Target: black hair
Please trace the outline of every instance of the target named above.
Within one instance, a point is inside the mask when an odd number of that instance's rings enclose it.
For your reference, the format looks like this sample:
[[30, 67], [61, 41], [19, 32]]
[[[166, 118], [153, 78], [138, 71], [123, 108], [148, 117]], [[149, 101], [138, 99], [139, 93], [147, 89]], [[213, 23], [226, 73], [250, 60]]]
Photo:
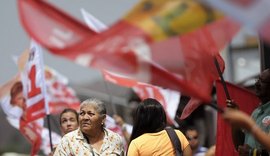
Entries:
[[199, 133], [198, 128], [197, 128], [193, 125], [189, 125], [191, 126], [187, 126], [184, 131], [186, 136], [187, 131], [197, 131], [195, 132]]
[[59, 121], [60, 119], [60, 125], [62, 125], [61, 122], [62, 115], [65, 113], [70, 112], [75, 114], [77, 123], [79, 123], [78, 117], [78, 113], [75, 109], [69, 108], [65, 108], [60, 114]]
[[166, 127], [167, 123], [166, 114], [162, 106], [158, 101], [154, 99], [149, 98], [144, 100], [139, 104], [139, 105], [136, 110], [134, 118], [134, 122], [133, 129], [130, 140], [131, 141], [141, 135], [145, 133], [153, 133], [158, 132], [162, 130]]

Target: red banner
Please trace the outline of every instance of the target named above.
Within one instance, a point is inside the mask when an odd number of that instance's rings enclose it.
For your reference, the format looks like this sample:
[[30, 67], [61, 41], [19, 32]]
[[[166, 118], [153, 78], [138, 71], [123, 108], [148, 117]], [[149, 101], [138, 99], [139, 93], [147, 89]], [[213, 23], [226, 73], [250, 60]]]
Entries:
[[[208, 27], [194, 33], [192, 32], [180, 38], [176, 37], [160, 42], [154, 42], [155, 36], [149, 35], [143, 27], [138, 27], [138, 23], [131, 20], [136, 18], [134, 12], [127, 15], [124, 20], [120, 21], [107, 30], [97, 35], [91, 30], [87, 31], [84, 25], [71, 18], [65, 13], [43, 1], [25, 0], [27, 1], [19, 1], [19, 11], [23, 25], [29, 34], [53, 53], [66, 57], [80, 64], [110, 71], [133, 79], [140, 82], [148, 83], [170, 89], [180, 91], [182, 94], [191, 96], [202, 101], [211, 101], [210, 93], [205, 91], [204, 86], [198, 87], [202, 85], [209, 85], [209, 78], [213, 78], [211, 67], [213, 58], [218, 52], [232, 37], [239, 28], [231, 21], [227, 19], [211, 26], [211, 22], [221, 17], [212, 12], [214, 18], [208, 23], [198, 24], [201, 26], [205, 25]], [[168, 1], [160, 1], [159, 6], [156, 10], [149, 15], [138, 15], [150, 18], [157, 14], [163, 20], [167, 14], [171, 14], [170, 10], [162, 6], [174, 6]], [[199, 5], [197, 4], [186, 4], [191, 7]], [[173, 18], [171, 22], [178, 22], [177, 18]], [[40, 21], [41, 25], [36, 25], [35, 20]], [[178, 35], [183, 32], [179, 31], [176, 35], [169, 35], [168, 37]], [[171, 10], [177, 11], [177, 6]], [[179, 17], [185, 15], [179, 13]], [[158, 28], [162, 25], [157, 23]], [[226, 34], [224, 31], [225, 27], [227, 31]], [[190, 7], [185, 12], [189, 12]], [[184, 6], [182, 3], [178, 5]], [[203, 6], [199, 6], [197, 9]]]
[[167, 117], [169, 124], [175, 124], [174, 120], [179, 103], [180, 97], [180, 93], [178, 92], [166, 89], [163, 89], [159, 87], [148, 84], [137, 82], [128, 78], [123, 77], [119, 75], [115, 74], [105, 71], [103, 71], [104, 78], [108, 81], [110, 82], [118, 85], [132, 88], [134, 92], [138, 95], [141, 100], [143, 100], [147, 98], [153, 98], [159, 101], [162, 105], [163, 106], [168, 118]]
[[45, 76], [47, 91], [47, 96], [49, 104], [50, 113], [53, 114], [58, 114], [65, 108], [72, 108], [76, 110], [79, 110], [80, 102], [75, 92], [72, 88], [68, 86], [68, 79], [55, 70], [47, 66], [45, 68]]
[[22, 73], [22, 78], [23, 90], [24, 96], [26, 100], [26, 106], [25, 110], [26, 118], [24, 118], [24, 122], [28, 123], [43, 117], [46, 115], [46, 111], [48, 111], [48, 106], [46, 106], [46, 89], [44, 71], [44, 67], [42, 54], [40, 49], [41, 48], [36, 45], [36, 43], [32, 41], [31, 43], [31, 47], [28, 59], [24, 67], [24, 71]]
[[[21, 133], [25, 136], [32, 145], [31, 154], [31, 156], [34, 156], [39, 152], [41, 144], [42, 144], [42, 140], [41, 136], [43, 125], [43, 121], [39, 121], [41, 122], [40, 124], [38, 120], [30, 122], [24, 124], [24, 121], [21, 121], [20, 124], [20, 129], [19, 129]], [[41, 120], [43, 120], [42, 118]]]
[[[238, 154], [234, 147], [233, 140], [232, 142], [231, 127], [224, 120], [221, 114], [218, 114], [217, 127], [216, 149], [216, 155], [219, 156], [229, 156], [227, 155], [234, 156], [238, 156]], [[231, 98], [232, 99], [238, 104], [240, 110], [245, 112], [249, 114], [257, 107], [260, 101], [257, 96], [253, 93], [247, 90], [226, 82], [227, 87]], [[216, 81], [217, 98], [217, 102], [220, 107], [225, 108], [226, 106], [226, 97], [224, 89], [222, 85], [221, 81]]]

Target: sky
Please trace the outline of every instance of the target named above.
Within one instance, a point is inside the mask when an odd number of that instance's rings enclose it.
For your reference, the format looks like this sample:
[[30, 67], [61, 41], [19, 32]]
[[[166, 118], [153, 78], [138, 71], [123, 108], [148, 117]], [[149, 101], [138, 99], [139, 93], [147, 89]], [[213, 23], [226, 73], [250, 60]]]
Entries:
[[[0, 3], [0, 27], [1, 25], [0, 34], [0, 45], [1, 49], [0, 66], [0, 84], [2, 84], [10, 79], [18, 72], [17, 67], [12, 59], [12, 56], [17, 56], [21, 54], [25, 49], [29, 47], [30, 42], [30, 38], [23, 29], [21, 25], [20, 20], [18, 17], [17, 0], [1, 0]], [[80, 11], [81, 8], [83, 8], [90, 13], [109, 26], [111, 25], [127, 13], [138, 1], [136, 0], [111, 0], [107, 1], [103, 0], [78, 0], [74, 1], [58, 0], [49, 0], [49, 2], [64, 10], [79, 20], [83, 21]], [[90, 82], [101, 78], [100, 72], [95, 69], [80, 66], [64, 58], [53, 55], [44, 49], [43, 48], [44, 63], [55, 69], [59, 72], [67, 77], [71, 83], [75, 84], [92, 83]]]

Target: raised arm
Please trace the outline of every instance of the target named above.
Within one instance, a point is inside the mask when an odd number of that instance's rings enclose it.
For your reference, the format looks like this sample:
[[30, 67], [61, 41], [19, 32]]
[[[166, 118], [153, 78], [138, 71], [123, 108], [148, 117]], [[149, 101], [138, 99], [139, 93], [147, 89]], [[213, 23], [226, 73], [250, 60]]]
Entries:
[[18, 74], [17, 73], [14, 77], [2, 85], [0, 87], [0, 99], [6, 95], [10, 90], [14, 83], [15, 85], [15, 82], [20, 81], [20, 75]]

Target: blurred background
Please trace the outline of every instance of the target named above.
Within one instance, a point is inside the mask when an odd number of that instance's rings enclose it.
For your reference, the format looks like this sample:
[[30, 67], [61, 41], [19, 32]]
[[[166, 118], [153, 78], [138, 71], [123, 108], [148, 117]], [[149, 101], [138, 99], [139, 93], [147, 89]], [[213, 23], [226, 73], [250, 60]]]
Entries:
[[[117, 111], [128, 123], [132, 124], [131, 113], [134, 102], [138, 102], [139, 98], [131, 89], [117, 86], [108, 82], [105, 82], [100, 72], [95, 69], [88, 68], [80, 66], [66, 59], [55, 56], [43, 49], [44, 63], [55, 69], [68, 78], [70, 86], [74, 89], [81, 100], [91, 97], [97, 97], [107, 102], [109, 115], [113, 114], [111, 106], [117, 107]], [[225, 61], [226, 66], [224, 76], [225, 80], [252, 90], [256, 78], [260, 71], [260, 54], [258, 38], [255, 33], [247, 28], [243, 28], [235, 37], [231, 43], [223, 50], [222, 55]], [[0, 11], [1, 24], [0, 35], [1, 55], [0, 59], [1, 64], [0, 69], [0, 84], [4, 83], [14, 76], [18, 72], [17, 67], [12, 59], [12, 56], [21, 54], [25, 49], [29, 47], [30, 42], [29, 38], [23, 29], [18, 18], [17, 0], [0, 0]], [[134, 6], [138, 1], [134, 0], [123, 1], [115, 0], [106, 1], [100, 0], [79, 0], [75, 1], [55, 0], [50, 0], [50, 2], [60, 7], [78, 19], [82, 20], [80, 9], [83, 8], [90, 13], [109, 26], [115, 22]], [[12, 128], [6, 120], [2, 110], [0, 108], [0, 121], [1, 125], [0, 134], [0, 153], [7, 152], [29, 153], [31, 146], [18, 130]], [[210, 135], [215, 133], [215, 129], [216, 111], [206, 106], [202, 106], [184, 121], [179, 121], [179, 126], [196, 122], [197, 125], [210, 125], [205, 127], [209, 128], [201, 131], [202, 135], [201, 140], [205, 146], [209, 147], [215, 143], [215, 135]], [[58, 124], [58, 115], [53, 118], [52, 126], [55, 131], [59, 133]], [[184, 97], [182, 97], [177, 113], [180, 114], [186, 103]], [[215, 93], [213, 90], [213, 97]]]

